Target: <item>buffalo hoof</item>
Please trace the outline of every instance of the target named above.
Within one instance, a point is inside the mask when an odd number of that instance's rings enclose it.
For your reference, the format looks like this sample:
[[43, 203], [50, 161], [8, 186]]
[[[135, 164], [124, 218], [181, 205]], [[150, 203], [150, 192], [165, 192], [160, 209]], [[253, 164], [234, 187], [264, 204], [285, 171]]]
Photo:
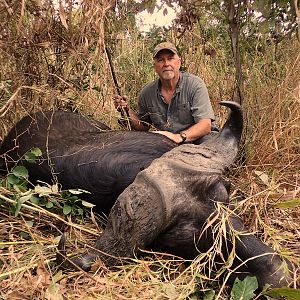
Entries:
[[56, 255], [56, 262], [59, 268], [64, 270], [73, 271], [81, 270], [86, 271], [90, 271], [93, 260], [92, 256], [85, 254], [83, 256], [79, 256], [72, 258], [69, 259], [67, 256], [66, 249], [65, 244], [66, 246], [66, 235], [62, 233], [58, 246], [58, 251]]

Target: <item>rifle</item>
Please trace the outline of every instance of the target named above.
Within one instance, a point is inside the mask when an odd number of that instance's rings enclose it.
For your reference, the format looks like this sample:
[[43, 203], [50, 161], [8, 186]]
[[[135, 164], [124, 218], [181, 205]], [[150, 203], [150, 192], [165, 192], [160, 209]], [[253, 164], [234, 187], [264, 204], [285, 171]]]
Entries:
[[[128, 107], [127, 106], [125, 110], [123, 107], [120, 110], [121, 116], [118, 120], [119, 125], [123, 128], [129, 130], [131, 130]], [[108, 59], [111, 72], [112, 76], [118, 95], [122, 97], [121, 89], [118, 83], [113, 64], [112, 59], [111, 53], [107, 47], [105, 47], [105, 49]]]

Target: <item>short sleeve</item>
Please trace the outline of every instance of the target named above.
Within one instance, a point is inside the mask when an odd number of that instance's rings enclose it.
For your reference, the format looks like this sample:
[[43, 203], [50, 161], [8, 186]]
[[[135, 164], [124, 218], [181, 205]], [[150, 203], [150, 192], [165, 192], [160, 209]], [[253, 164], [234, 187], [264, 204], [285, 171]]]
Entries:
[[213, 122], [215, 118], [213, 110], [210, 100], [207, 88], [203, 80], [199, 78], [195, 78], [193, 81], [192, 94], [190, 99], [191, 111], [193, 117], [196, 123], [197, 122], [198, 122], [202, 119], [211, 119]]

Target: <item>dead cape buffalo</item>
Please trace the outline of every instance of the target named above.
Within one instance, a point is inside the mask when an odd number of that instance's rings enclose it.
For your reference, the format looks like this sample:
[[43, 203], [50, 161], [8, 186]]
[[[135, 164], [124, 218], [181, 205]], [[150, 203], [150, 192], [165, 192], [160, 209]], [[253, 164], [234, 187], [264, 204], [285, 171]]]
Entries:
[[[89, 119], [81, 115], [63, 111], [49, 111], [47, 112], [40, 112], [24, 117], [14, 126], [2, 143], [0, 150], [0, 172], [5, 173], [18, 162], [26, 166], [29, 172], [29, 180], [34, 183], [38, 180], [50, 183], [58, 181], [64, 189], [79, 188], [91, 192], [85, 198], [96, 205], [99, 210], [108, 213], [122, 191], [131, 183], [139, 172], [150, 165], [153, 160], [178, 145], [165, 137], [154, 133], [142, 132], [111, 131], [106, 125]], [[27, 151], [35, 147], [41, 148], [43, 154], [37, 163], [33, 164], [21, 159]]]
[[[77, 265], [84, 270], [89, 270], [92, 263], [98, 257], [108, 266], [120, 265], [125, 258], [132, 257], [141, 249], [162, 250], [190, 260], [205, 252], [213, 246], [215, 235], [214, 227], [224, 216], [225, 212], [221, 210], [216, 211], [221, 202], [225, 205], [229, 203], [229, 190], [228, 183], [222, 178], [222, 174], [234, 161], [238, 151], [243, 125], [242, 111], [238, 104], [231, 102], [220, 103], [231, 108], [231, 114], [221, 131], [216, 137], [205, 142], [200, 145], [187, 144], [176, 147], [152, 162], [149, 167], [138, 173], [133, 183], [128, 186], [118, 198], [110, 213], [107, 226], [96, 242], [93, 248], [70, 260], [66, 260], [65, 239], [63, 234], [58, 249], [57, 261], [62, 267], [72, 269]], [[241, 220], [233, 214], [229, 214], [225, 223], [226, 233], [222, 243], [222, 254], [218, 263], [227, 259], [234, 247], [236, 255], [232, 263], [232, 267], [235, 271], [234, 276], [243, 277], [247, 274], [256, 275], [261, 289], [265, 283], [277, 286], [287, 285], [291, 278], [285, 271], [286, 263], [274, 251], [251, 234], [247, 233]]]
[[[179, 146], [163, 136], [146, 132], [130, 132], [110, 131], [107, 126], [99, 122], [92, 121], [79, 115], [60, 111], [40, 112], [24, 118], [16, 124], [2, 143], [0, 151], [0, 168], [4, 173], [18, 162], [23, 162], [29, 171], [31, 181], [42, 180], [50, 183], [56, 180], [65, 188], [80, 188], [91, 192], [91, 201], [101, 209], [108, 211], [113, 207], [109, 216], [107, 227], [95, 244], [95, 250], [90, 250], [78, 257], [72, 259], [72, 263], [65, 261], [65, 240], [63, 236], [59, 245], [58, 263], [70, 269], [76, 265], [87, 271], [98, 256], [109, 266], [119, 265], [124, 257], [132, 257], [138, 249], [152, 248], [162, 250], [182, 257], [189, 260], [210, 248], [214, 240], [212, 226], [205, 227], [208, 219], [217, 221], [223, 217], [215, 211], [219, 203], [227, 204], [229, 200], [229, 187], [227, 182], [222, 178], [222, 174], [233, 162], [237, 154], [243, 124], [241, 108], [238, 104], [230, 102], [221, 103], [231, 108], [232, 113], [218, 136], [198, 146], [190, 144]], [[282, 259], [270, 248], [249, 234], [245, 234], [245, 229], [239, 218], [232, 216], [227, 221], [228, 238], [232, 227], [241, 234], [225, 242], [223, 252], [224, 258], [235, 247], [237, 255], [233, 263], [233, 269], [243, 262], [247, 262], [236, 270], [243, 275], [249, 273], [257, 276], [261, 287], [265, 282], [277, 286], [288, 284], [289, 276], [284, 273]], [[29, 164], [21, 159], [26, 152], [33, 147], [39, 147], [44, 154], [37, 164]]]

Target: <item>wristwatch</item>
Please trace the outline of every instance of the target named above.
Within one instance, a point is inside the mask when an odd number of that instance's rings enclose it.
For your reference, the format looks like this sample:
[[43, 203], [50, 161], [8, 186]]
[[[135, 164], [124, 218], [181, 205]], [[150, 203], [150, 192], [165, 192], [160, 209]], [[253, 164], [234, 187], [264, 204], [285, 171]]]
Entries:
[[178, 144], [180, 145], [184, 143], [186, 141], [187, 137], [187, 136], [184, 132], [180, 132], [180, 136], [182, 139], [182, 141]]

